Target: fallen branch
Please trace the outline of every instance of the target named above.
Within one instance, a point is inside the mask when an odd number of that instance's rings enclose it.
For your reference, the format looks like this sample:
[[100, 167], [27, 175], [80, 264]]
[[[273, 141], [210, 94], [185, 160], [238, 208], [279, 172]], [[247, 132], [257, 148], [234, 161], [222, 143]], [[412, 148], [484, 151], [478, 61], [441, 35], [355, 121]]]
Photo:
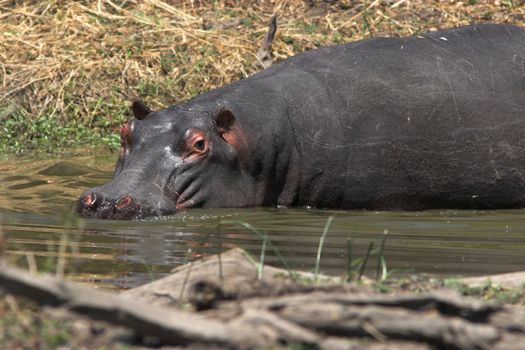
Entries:
[[215, 344], [229, 348], [238, 348], [239, 344], [231, 330], [225, 325], [213, 320], [208, 320], [198, 315], [183, 311], [171, 310], [139, 302], [131, 301], [114, 294], [65, 282], [48, 276], [37, 277], [28, 273], [23, 270], [2, 265], [0, 269], [0, 288], [17, 296], [23, 296], [34, 301], [40, 305], [59, 306], [71, 311], [99, 320], [126, 327], [134, 331], [137, 335], [156, 337], [162, 344], [179, 345], [187, 345], [193, 343]]
[[494, 275], [490, 276], [468, 277], [462, 278], [458, 281], [472, 287], [480, 287], [488, 285], [499, 286], [505, 288], [521, 288], [525, 287], [525, 272], [520, 271], [518, 272], [514, 272]]
[[[156, 337], [160, 344], [183, 346], [198, 344], [217, 348], [244, 349], [264, 346], [268, 347], [286, 344], [299, 344], [314, 348], [325, 349], [362, 347], [362, 337], [369, 338], [366, 348], [385, 343], [399, 349], [409, 349], [431, 347], [453, 349], [492, 349], [515, 348], [516, 344], [525, 343], [525, 309], [517, 307], [510, 307], [466, 299], [452, 292], [414, 295], [388, 295], [371, 293], [363, 294], [348, 286], [332, 285], [323, 286], [298, 284], [287, 276], [284, 270], [266, 266], [261, 280], [257, 279], [257, 265], [243, 250], [236, 249], [210, 257], [177, 268], [171, 276], [117, 295], [47, 277], [38, 277], [21, 270], [0, 265], [0, 287], [14, 294], [28, 297], [41, 305], [60, 307], [96, 319], [127, 327], [138, 335]], [[192, 300], [196, 309], [208, 310], [200, 313], [192, 313], [178, 310], [179, 302]]]
[[[189, 264], [183, 265], [174, 269], [170, 275], [153, 282], [125, 291], [121, 295], [127, 298], [167, 306], [176, 306], [191, 300], [192, 304], [201, 303], [208, 303], [211, 308], [214, 303], [223, 300], [244, 299], [264, 295], [276, 295], [312, 291], [316, 286], [298, 284], [288, 277], [288, 270], [265, 265], [260, 280], [257, 271], [258, 264], [243, 249], [235, 248], [220, 254], [209, 256]], [[307, 272], [294, 272], [295, 276], [303, 280], [314, 280], [315, 275]], [[319, 280], [334, 285], [339, 279], [325, 276], [319, 276]], [[207, 297], [207, 301], [201, 300]]]
[[287, 306], [273, 313], [292, 323], [333, 336], [346, 337], [371, 337], [384, 341], [388, 339], [401, 339], [422, 342], [442, 348], [453, 349], [489, 349], [499, 338], [501, 332], [493, 325], [471, 323], [458, 317], [446, 317], [437, 313], [432, 309], [425, 312], [419, 312], [411, 311], [401, 307], [383, 307], [378, 305], [360, 306], [349, 307], [342, 304], [316, 301], [317, 297], [312, 295], [307, 304]]

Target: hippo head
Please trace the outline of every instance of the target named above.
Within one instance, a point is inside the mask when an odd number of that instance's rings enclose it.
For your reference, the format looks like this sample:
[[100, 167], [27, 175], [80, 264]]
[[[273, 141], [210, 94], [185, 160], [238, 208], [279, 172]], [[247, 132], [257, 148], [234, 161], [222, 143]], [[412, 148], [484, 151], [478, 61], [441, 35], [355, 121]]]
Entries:
[[257, 204], [253, 178], [241, 165], [243, 151], [246, 145], [242, 132], [234, 115], [231, 111], [216, 104], [209, 108], [188, 106], [184, 107], [174, 106], [154, 113], [141, 102], [134, 102], [132, 108], [135, 119], [121, 126], [121, 148], [113, 178], [109, 183], [91, 189], [82, 194], [76, 205], [76, 211], [80, 216], [88, 218], [131, 219], [172, 214], [181, 209], [196, 207], [241, 207]]

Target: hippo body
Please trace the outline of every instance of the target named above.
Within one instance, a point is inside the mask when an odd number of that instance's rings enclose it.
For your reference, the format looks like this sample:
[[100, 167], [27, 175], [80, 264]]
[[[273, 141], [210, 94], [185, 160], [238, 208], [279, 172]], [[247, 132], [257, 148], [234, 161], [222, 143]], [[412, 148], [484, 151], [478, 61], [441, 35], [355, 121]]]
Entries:
[[123, 146], [114, 178], [110, 183], [85, 192], [77, 203], [77, 210], [81, 216], [100, 218], [132, 218], [173, 213], [181, 209], [196, 207], [305, 206], [326, 208], [389, 210], [419, 210], [435, 208], [510, 208], [525, 207], [525, 29], [508, 25], [475, 25], [405, 38], [376, 38], [323, 48], [299, 54], [250, 77], [211, 91], [184, 103], [151, 113], [144, 105], [134, 104], [136, 120], [129, 123], [123, 134]]

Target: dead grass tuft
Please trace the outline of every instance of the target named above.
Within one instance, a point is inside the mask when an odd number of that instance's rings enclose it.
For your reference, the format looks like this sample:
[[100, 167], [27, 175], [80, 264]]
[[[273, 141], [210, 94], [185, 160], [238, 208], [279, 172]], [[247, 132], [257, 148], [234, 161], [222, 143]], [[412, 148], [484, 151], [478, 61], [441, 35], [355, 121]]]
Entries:
[[274, 60], [281, 60], [298, 52], [329, 44], [346, 42], [373, 36], [400, 36], [476, 22], [492, 22], [525, 25], [525, 5], [523, 0], [505, 1], [468, 0], [464, 1], [420, 0], [331, 1], [267, 0], [251, 1], [107, 0], [89, 1], [57, 0], [27, 1], [0, 0], [0, 125], [16, 112], [29, 121], [44, 116], [58, 120], [60, 126], [72, 121], [79, 125], [109, 132], [126, 118], [130, 100], [136, 97], [143, 98], [155, 108], [182, 101], [202, 92], [250, 75], [257, 69], [255, 55], [264, 37], [272, 13], [278, 13], [278, 30], [273, 46]]

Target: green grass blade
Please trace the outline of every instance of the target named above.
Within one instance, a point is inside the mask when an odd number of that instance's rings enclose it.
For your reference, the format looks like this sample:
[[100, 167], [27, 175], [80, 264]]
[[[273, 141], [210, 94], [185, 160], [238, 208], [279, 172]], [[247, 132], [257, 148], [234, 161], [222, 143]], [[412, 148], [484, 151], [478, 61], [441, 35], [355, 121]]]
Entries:
[[365, 269], [370, 256], [372, 251], [374, 247], [374, 241], [370, 242], [370, 243], [366, 254], [361, 265], [357, 280], [359, 281], [361, 279]]
[[[294, 279], [294, 275], [292, 270], [287, 262], [279, 251], [273, 244], [270, 239], [266, 238], [266, 241], [269, 248], [275, 253], [279, 260], [285, 267], [288, 272], [289, 276]], [[251, 233], [264, 240], [264, 234], [252, 225], [245, 222], [237, 221], [232, 221], [233, 223], [243, 227], [249, 230]]]
[[[221, 245], [221, 248], [218, 255], [219, 271], [219, 279], [222, 286], [223, 280], [223, 275], [222, 256], [222, 243], [218, 243]], [[221, 240], [221, 223], [220, 221], [217, 227], [217, 235], [219, 239], [219, 242], [223, 242]]]
[[384, 257], [385, 256], [381, 256], [381, 265], [382, 267], [381, 280], [386, 280], [388, 278], [389, 272], [386, 265], [386, 261]]
[[351, 281], [353, 275], [352, 260], [352, 238], [348, 238], [350, 239], [347, 239], [347, 282]]
[[257, 272], [258, 278], [258, 280], [261, 280], [263, 275], [264, 263], [265, 254], [267, 243], [267, 232], [265, 232], [264, 235], [263, 244], [261, 250], [259, 264]]
[[184, 295], [188, 281], [189, 281], [190, 274], [191, 274], [194, 261], [191, 261], [189, 265], [188, 270], [186, 274], [179, 294], [178, 304], [181, 301]]
[[377, 254], [376, 275], [376, 280], [383, 279], [382, 276], [384, 276], [384, 272], [383, 268], [385, 268], [384, 252], [385, 244], [388, 232], [389, 231], [385, 230], [381, 241], [379, 250]]
[[324, 228], [323, 232], [320, 238], [317, 253], [315, 268], [315, 275], [314, 279], [316, 283], [318, 279], [318, 277], [322, 250], [324, 243], [324, 241], [329, 229], [334, 218], [334, 216], [330, 216], [327, 221]]

